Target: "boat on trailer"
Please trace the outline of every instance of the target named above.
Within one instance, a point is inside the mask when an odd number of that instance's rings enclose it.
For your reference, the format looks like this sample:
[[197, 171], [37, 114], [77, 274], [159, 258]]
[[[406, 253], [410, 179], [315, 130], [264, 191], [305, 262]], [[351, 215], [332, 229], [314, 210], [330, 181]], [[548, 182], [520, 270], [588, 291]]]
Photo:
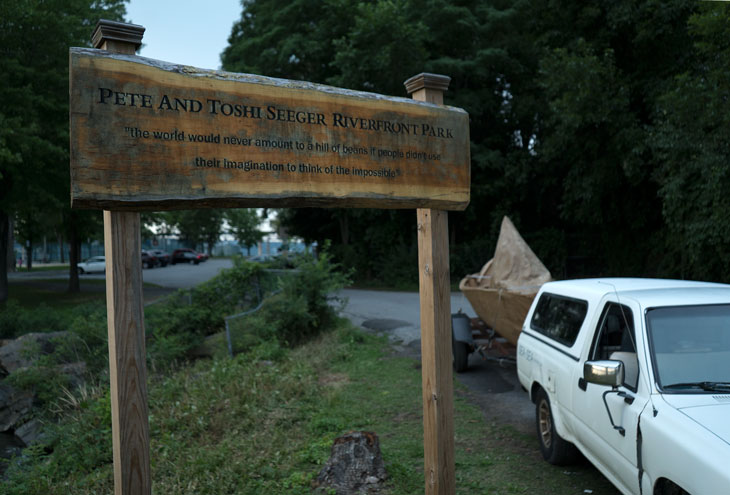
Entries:
[[462, 314], [452, 315], [454, 354], [454, 365], [457, 371], [465, 370], [469, 352], [478, 351], [483, 357], [488, 355], [487, 351], [496, 348], [503, 354], [510, 354], [509, 348], [516, 345], [525, 318], [533, 300], [542, 285], [552, 279], [550, 272], [535, 254], [519, 233], [509, 218], [504, 216], [494, 255], [477, 273], [466, 275], [459, 284], [459, 288], [469, 302], [479, 318], [468, 322], [469, 330], [466, 330], [466, 316]]

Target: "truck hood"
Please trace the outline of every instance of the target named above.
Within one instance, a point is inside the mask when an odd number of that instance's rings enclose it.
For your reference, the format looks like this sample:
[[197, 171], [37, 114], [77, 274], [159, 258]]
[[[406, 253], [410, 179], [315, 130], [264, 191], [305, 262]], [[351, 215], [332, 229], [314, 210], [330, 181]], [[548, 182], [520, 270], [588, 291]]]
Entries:
[[730, 410], [730, 394], [666, 394], [662, 397], [667, 403], [710, 432], [724, 441], [725, 443], [730, 444]]

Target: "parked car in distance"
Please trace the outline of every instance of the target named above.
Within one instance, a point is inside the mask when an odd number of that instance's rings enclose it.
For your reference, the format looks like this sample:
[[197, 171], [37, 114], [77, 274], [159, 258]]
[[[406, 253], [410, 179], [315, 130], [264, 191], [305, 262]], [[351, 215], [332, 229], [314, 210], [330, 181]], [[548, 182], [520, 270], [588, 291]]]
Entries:
[[143, 268], [153, 268], [160, 265], [160, 263], [157, 257], [154, 256], [150, 251], [141, 251], [142, 265]]
[[170, 254], [164, 251], [160, 250], [150, 250], [149, 252], [158, 259], [159, 263], [161, 267], [166, 267], [170, 263], [171, 259]]
[[173, 265], [180, 263], [189, 263], [198, 264], [206, 259], [202, 254], [196, 252], [192, 249], [186, 248], [174, 250], [171, 257], [171, 261]]
[[105, 272], [105, 256], [95, 256], [77, 264], [77, 270], [79, 274], [92, 273], [98, 272], [102, 273]]
[[517, 369], [520, 382], [534, 403], [539, 446], [544, 459], [553, 464], [564, 464], [572, 460], [575, 446], [625, 495], [695, 495], [729, 493], [730, 481], [730, 335], [730, 285], [672, 280], [609, 278], [552, 282], [542, 285], [526, 317], [518, 340]]

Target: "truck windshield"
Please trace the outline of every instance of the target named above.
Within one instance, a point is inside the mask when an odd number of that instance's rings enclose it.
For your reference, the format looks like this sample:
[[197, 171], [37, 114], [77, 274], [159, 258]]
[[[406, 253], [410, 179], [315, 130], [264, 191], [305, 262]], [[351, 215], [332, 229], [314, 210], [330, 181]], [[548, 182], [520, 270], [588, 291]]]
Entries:
[[706, 383], [730, 383], [730, 305], [701, 305], [649, 309], [646, 314], [647, 327], [655, 375], [659, 386], [666, 392], [677, 393], [709, 393], [718, 391], [717, 387], [699, 386]]

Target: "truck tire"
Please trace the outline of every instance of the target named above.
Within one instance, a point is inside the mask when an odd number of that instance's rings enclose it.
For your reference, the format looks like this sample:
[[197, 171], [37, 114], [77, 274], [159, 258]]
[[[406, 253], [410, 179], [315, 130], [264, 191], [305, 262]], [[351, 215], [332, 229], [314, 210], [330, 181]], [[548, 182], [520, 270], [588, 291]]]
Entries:
[[544, 459], [551, 464], [556, 465], [564, 465], [569, 464], [575, 460], [576, 450], [574, 446], [558, 435], [555, 428], [550, 401], [544, 389], [540, 388], [536, 395], [536, 422], [537, 434], [541, 452]]
[[468, 365], [469, 345], [463, 342], [457, 341], [452, 338], [453, 366], [455, 372], [460, 373], [466, 371]]

